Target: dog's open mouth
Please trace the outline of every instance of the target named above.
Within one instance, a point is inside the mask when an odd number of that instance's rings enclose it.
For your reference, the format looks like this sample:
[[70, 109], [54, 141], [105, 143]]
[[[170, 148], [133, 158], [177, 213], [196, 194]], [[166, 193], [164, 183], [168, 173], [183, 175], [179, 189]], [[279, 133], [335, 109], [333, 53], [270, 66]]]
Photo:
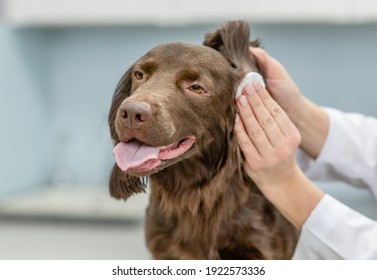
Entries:
[[160, 147], [150, 146], [144, 144], [137, 140], [133, 140], [125, 143], [121, 142], [114, 147], [113, 151], [117, 165], [122, 170], [126, 172], [129, 171], [137, 173], [147, 173], [151, 172], [158, 167], [165, 161], [176, 158], [189, 150], [195, 142], [195, 136], [190, 136], [165, 146]]

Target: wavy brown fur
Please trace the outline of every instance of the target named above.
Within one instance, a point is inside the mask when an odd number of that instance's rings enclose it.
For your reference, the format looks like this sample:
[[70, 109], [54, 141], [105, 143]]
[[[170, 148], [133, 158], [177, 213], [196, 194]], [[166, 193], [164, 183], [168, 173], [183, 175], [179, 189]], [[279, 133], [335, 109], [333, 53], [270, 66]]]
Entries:
[[[172, 43], [159, 46], [153, 49], [134, 64], [143, 65], [147, 62], [156, 62], [153, 70], [148, 70], [148, 79], [141, 85], [135, 84], [132, 75], [135, 65], [124, 75], [118, 85], [114, 95], [109, 117], [110, 131], [116, 145], [129, 131], [116, 125], [119, 120], [118, 108], [126, 100], [142, 101], [152, 105], [153, 117], [139, 131], [134, 132], [152, 145], [162, 146], [188, 135], [194, 135], [197, 139], [192, 149], [157, 172], [150, 175], [151, 194], [146, 220], [146, 239], [148, 247], [156, 259], [289, 259], [292, 255], [297, 239], [297, 232], [263, 196], [255, 185], [247, 176], [243, 168], [243, 159], [232, 131], [234, 123], [236, 108], [234, 97], [235, 90], [244, 73], [251, 70], [257, 71], [257, 66], [249, 53], [250, 44], [256, 46], [258, 41], [249, 42], [250, 29], [244, 21], [226, 23], [213, 33], [207, 35], [203, 44], [207, 47], [180, 43]], [[115, 165], [110, 180], [110, 191], [112, 196], [119, 199], [126, 199], [131, 195], [145, 190], [137, 174], [123, 172]], [[180, 87], [181, 79], [178, 73], [191, 73], [193, 69], [200, 69], [199, 80], [205, 81], [210, 94], [206, 96], [195, 96], [182, 91]]]

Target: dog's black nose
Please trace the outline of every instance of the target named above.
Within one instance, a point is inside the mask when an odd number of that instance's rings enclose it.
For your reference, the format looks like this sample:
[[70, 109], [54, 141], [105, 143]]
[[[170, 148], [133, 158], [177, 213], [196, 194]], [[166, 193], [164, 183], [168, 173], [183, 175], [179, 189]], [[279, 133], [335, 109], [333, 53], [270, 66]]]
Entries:
[[121, 121], [122, 125], [128, 128], [133, 129], [139, 128], [141, 126], [150, 119], [152, 113], [151, 111], [151, 107], [148, 103], [144, 102], [132, 101], [125, 101], [120, 107], [118, 112], [120, 121]]

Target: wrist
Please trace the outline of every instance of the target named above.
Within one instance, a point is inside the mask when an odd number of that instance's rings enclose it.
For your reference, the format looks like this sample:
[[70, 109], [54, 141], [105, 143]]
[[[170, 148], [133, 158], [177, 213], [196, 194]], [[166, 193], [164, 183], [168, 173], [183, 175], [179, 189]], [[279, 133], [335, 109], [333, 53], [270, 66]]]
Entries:
[[295, 101], [293, 106], [290, 108], [285, 109], [285, 110], [287, 114], [290, 119], [298, 129], [301, 129], [305, 124], [305, 119], [308, 111], [310, 110], [311, 106], [310, 102], [311, 101], [306, 98], [300, 93], [298, 97]]
[[292, 121], [300, 132], [302, 140], [300, 146], [310, 157], [315, 158], [318, 156], [322, 149], [327, 137], [329, 128], [329, 118], [325, 111], [317, 105], [306, 98], [302, 96], [296, 111], [292, 116]]
[[284, 182], [279, 185], [261, 185], [260, 188], [262, 192], [265, 196], [283, 215], [290, 222], [299, 230], [300, 230], [312, 211], [320, 201], [325, 194], [311, 182], [303, 173], [297, 165], [293, 174]]

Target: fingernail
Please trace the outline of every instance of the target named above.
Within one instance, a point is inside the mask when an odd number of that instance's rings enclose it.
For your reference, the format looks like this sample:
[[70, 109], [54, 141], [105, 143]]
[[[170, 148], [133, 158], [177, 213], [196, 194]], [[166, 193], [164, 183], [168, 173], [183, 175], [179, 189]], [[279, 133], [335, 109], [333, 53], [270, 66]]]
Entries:
[[253, 85], [254, 89], [258, 92], [260, 92], [262, 89], [262, 85], [260, 83], [256, 82], [254, 82]]
[[237, 114], [236, 113], [235, 122], [236, 124], [239, 123], [240, 119], [239, 115]]
[[246, 107], [248, 105], [248, 101], [246, 97], [243, 95], [242, 94], [240, 98], [239, 96], [239, 101], [242, 107]]
[[248, 96], [252, 96], [255, 92], [255, 90], [253, 86], [249, 84], [248, 83], [245, 87], [245, 91]]

